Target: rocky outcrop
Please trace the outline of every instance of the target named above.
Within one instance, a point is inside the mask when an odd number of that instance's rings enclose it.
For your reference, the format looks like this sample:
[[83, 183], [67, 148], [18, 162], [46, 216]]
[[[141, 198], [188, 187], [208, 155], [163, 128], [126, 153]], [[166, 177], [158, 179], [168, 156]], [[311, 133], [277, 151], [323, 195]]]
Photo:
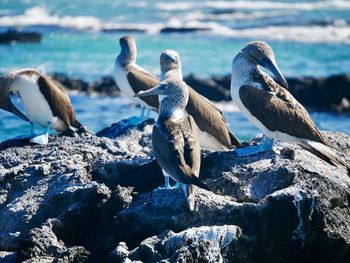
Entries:
[[212, 29], [208, 27], [174, 27], [168, 26], [170, 27], [165, 27], [160, 30], [160, 33], [188, 33], [200, 31], [208, 31]]
[[[317, 110], [327, 111], [331, 111], [339, 113], [350, 113], [350, 75], [342, 74], [340, 75], [334, 75], [327, 78], [299, 77], [301, 78], [287, 78], [289, 85], [289, 90], [297, 100], [307, 107], [313, 108]], [[184, 78], [187, 84], [194, 88], [198, 92], [213, 101], [227, 101], [231, 100], [230, 87], [231, 75], [219, 76], [215, 75], [207, 79], [200, 78], [192, 74]], [[72, 79], [63, 74], [54, 74], [54, 78], [71, 90], [75, 90], [85, 92], [95, 92], [100, 94], [116, 96], [121, 95], [120, 91], [112, 77], [106, 76], [90, 83], [77, 79]]]
[[[350, 113], [350, 74], [341, 74], [330, 76], [325, 78], [321, 77], [317, 78], [311, 77], [287, 78], [289, 85], [289, 90], [296, 99], [305, 106], [320, 111], [329, 111], [339, 113]], [[69, 90], [86, 93], [96, 93], [101, 95], [116, 96], [121, 96], [120, 90], [115, 82], [114, 78], [110, 76], [104, 76], [96, 80], [89, 82], [79, 79], [70, 77], [63, 73], [53, 73], [51, 76]], [[230, 89], [231, 75], [222, 75], [224, 76], [215, 75], [206, 79], [198, 77], [194, 74], [190, 74], [184, 78], [185, 82], [198, 92], [213, 101], [231, 101]]]
[[[183, 195], [179, 189], [152, 191], [163, 183], [161, 171], [152, 154], [150, 136], [153, 122], [149, 120], [135, 128], [120, 127], [126, 124], [120, 121], [100, 133], [101, 138], [87, 132], [68, 137], [52, 134], [48, 146], [28, 145], [18, 147], [9, 145], [1, 151], [0, 160], [0, 261], [9, 262], [127, 262], [135, 261], [154, 262], [347, 262], [350, 255], [350, 178], [343, 167], [333, 167], [296, 146], [277, 141], [274, 151], [248, 157], [238, 157], [234, 151], [224, 152], [203, 153], [200, 177], [210, 186], [211, 192], [196, 188], [196, 206], [193, 212], [188, 211]], [[329, 132], [325, 134], [345, 153], [339, 153], [349, 161], [350, 145], [350, 135]], [[251, 144], [260, 141], [256, 138]]]
[[19, 31], [15, 29], [9, 29], [5, 32], [1, 32], [0, 35], [0, 44], [7, 44], [15, 42], [29, 42], [40, 43], [42, 38], [42, 34], [37, 32], [29, 32]]

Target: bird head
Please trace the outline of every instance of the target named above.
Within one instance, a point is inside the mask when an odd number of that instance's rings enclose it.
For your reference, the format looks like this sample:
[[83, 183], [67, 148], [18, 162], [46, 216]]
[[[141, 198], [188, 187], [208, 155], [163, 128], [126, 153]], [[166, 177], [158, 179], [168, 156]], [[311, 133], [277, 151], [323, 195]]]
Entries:
[[177, 69], [181, 67], [181, 63], [179, 55], [176, 51], [172, 50], [166, 50], [162, 52], [160, 58], [160, 62], [161, 70], [168, 71], [168, 70]]
[[136, 60], [137, 51], [136, 42], [134, 38], [130, 36], [124, 36], [119, 39], [119, 43], [121, 48], [120, 58], [121, 57], [123, 61], [121, 62], [126, 63], [135, 62]]
[[2, 76], [1, 78], [0, 76], [0, 108], [7, 111], [12, 113], [26, 121], [30, 121], [22, 112], [18, 110], [12, 102], [11, 99], [11, 94], [10, 87], [12, 83], [12, 78], [6, 76]]
[[272, 48], [265, 42], [261, 41], [251, 41], [240, 51], [254, 63], [263, 67], [267, 69], [271, 72], [272, 72], [282, 85], [284, 87], [288, 89], [288, 84], [278, 67], [275, 58]]

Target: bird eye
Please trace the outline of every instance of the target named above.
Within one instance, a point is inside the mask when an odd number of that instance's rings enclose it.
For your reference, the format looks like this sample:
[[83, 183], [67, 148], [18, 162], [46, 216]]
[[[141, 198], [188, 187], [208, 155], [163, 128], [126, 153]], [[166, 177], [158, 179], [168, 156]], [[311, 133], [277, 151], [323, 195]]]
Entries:
[[164, 88], [166, 90], [168, 90], [169, 86], [167, 85], [165, 85]]

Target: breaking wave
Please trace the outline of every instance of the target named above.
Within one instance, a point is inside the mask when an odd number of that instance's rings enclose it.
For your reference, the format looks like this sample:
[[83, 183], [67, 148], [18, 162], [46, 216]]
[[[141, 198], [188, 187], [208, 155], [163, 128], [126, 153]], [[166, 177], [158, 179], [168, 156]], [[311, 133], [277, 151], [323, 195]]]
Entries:
[[279, 9], [304, 10], [327, 9], [350, 9], [350, 1], [332, 0], [327, 1], [305, 2], [282, 2], [260, 1], [218, 1], [192, 2], [173, 2], [169, 3], [161, 2], [156, 4], [155, 7], [161, 10], [173, 11], [174, 10], [189, 10], [195, 8], [208, 8], [225, 9], [229, 8], [236, 9]]
[[[295, 24], [283, 17], [283, 13], [277, 12], [272, 12], [268, 14], [257, 11], [247, 15], [242, 12], [227, 12], [211, 14], [198, 12], [186, 14], [180, 17], [175, 16], [166, 22], [158, 23], [128, 23], [108, 21], [104, 21], [97, 17], [89, 16], [59, 16], [54, 14], [50, 14], [45, 8], [36, 6], [28, 9], [23, 14], [15, 15], [7, 15], [0, 17], [0, 27], [31, 27], [36, 26], [66, 28], [78, 30], [90, 30], [107, 32], [130, 31], [144, 32], [150, 34], [156, 34], [166, 32], [197, 32], [201, 34], [209, 34], [235, 38], [257, 39], [285, 41], [291, 41], [311, 43], [350, 43], [350, 27], [347, 21], [342, 20], [336, 21], [315, 23]], [[255, 23], [247, 28], [231, 27], [226, 24], [222, 24], [220, 20], [265, 19], [271, 19], [270, 24], [266, 23]], [[204, 2], [208, 6], [224, 6], [237, 7], [241, 5], [242, 1], [230, 2], [223, 1], [215, 2]], [[346, 7], [350, 8], [350, 0], [347, 5], [342, 1], [324, 1], [322, 6]], [[285, 6], [297, 5], [301, 8], [307, 8], [310, 3], [274, 3], [274, 6]], [[256, 9], [269, 6], [268, 2], [254, 2], [254, 8]], [[165, 3], [155, 5], [159, 8], [168, 8], [175, 3]], [[179, 5], [176, 4], [177, 8], [184, 8], [195, 3], [183, 3]], [[311, 4], [321, 7], [321, 2], [315, 2]], [[246, 8], [250, 6], [248, 2], [244, 2]], [[281, 16], [283, 20], [278, 20]]]

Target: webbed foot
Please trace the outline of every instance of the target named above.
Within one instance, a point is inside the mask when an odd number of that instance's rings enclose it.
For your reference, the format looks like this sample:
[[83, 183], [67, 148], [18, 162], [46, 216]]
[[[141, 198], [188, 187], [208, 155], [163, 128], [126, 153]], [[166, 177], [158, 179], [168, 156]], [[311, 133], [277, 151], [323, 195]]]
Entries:
[[273, 146], [274, 140], [266, 137], [262, 140], [262, 143], [258, 145], [253, 146], [249, 146], [242, 148], [236, 148], [235, 151], [237, 155], [241, 157], [256, 154], [262, 152], [270, 151], [273, 150]]

